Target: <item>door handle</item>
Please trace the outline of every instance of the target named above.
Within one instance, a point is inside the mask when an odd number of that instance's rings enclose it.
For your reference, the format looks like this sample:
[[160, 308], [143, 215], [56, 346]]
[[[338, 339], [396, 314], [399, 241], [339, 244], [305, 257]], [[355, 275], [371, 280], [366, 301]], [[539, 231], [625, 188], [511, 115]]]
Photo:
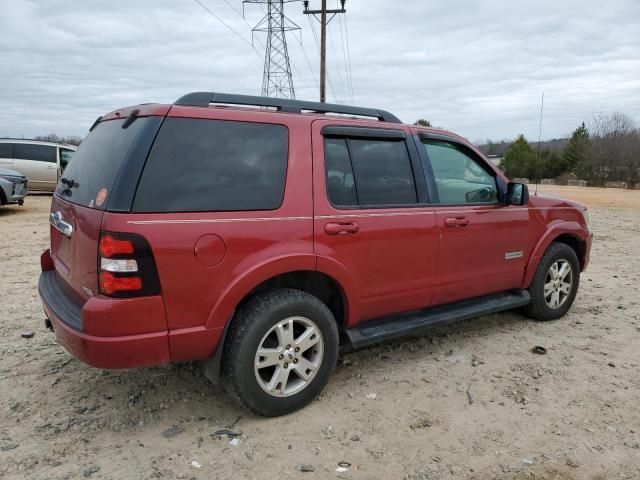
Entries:
[[447, 228], [454, 228], [467, 226], [469, 223], [469, 219], [465, 217], [447, 217], [449, 218], [445, 218], [444, 223]]
[[351, 222], [347, 223], [327, 223], [325, 226], [325, 233], [329, 235], [340, 235], [355, 234], [359, 231], [359, 227], [356, 223]]

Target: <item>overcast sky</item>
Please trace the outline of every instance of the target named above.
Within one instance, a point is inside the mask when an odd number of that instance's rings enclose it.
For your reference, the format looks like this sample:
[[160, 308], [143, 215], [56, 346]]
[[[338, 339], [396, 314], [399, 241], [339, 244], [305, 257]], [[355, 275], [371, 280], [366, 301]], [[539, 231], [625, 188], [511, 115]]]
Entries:
[[[531, 139], [537, 139], [541, 92], [545, 92], [544, 138], [565, 136], [595, 112], [621, 110], [640, 122], [640, 1], [542, 0], [531, 2], [492, 0], [454, 0], [449, 2], [420, 0], [347, 0], [347, 27], [350, 50], [354, 104], [389, 109], [407, 123], [422, 117], [473, 140], [512, 138], [521, 132]], [[200, 0], [243, 38], [238, 37], [191, 0], [14, 0], [3, 2], [0, 20], [0, 136], [32, 136], [49, 133], [84, 136], [95, 117], [121, 106], [148, 102], [172, 102], [186, 92], [202, 90], [258, 95], [262, 83], [263, 53], [252, 50], [249, 24], [257, 23], [264, 11], [258, 5], [246, 5], [246, 22], [223, 0]], [[287, 4], [287, 13], [302, 29], [300, 36], [288, 34], [297, 98], [317, 100], [318, 54], [308, 17], [303, 15], [301, 2]], [[328, 101], [351, 103], [341, 39], [345, 27], [336, 19], [330, 24]], [[241, 0], [228, 0], [237, 10], [242, 11]], [[312, 7], [317, 7], [321, 0], [311, 0]]]

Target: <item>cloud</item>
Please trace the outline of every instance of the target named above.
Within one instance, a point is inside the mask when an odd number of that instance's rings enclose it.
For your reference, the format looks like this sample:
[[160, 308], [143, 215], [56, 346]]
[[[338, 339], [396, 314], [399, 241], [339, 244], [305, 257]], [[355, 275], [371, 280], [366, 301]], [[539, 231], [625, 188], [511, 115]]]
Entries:
[[[474, 140], [481, 138], [511, 138], [520, 133], [536, 138], [541, 92], [545, 92], [544, 138], [564, 136], [597, 111], [621, 110], [640, 121], [640, 1], [618, 0], [604, 8], [593, 0], [518, 2], [460, 0], [453, 4], [440, 2], [385, 2], [381, 0], [348, 0], [346, 20], [354, 95], [352, 99], [344, 58], [345, 18], [334, 18], [329, 29], [329, 100], [388, 109], [409, 123], [423, 117]], [[31, 136], [53, 132], [63, 135], [83, 135], [97, 116], [120, 106], [146, 102], [172, 102], [187, 91], [204, 90], [259, 94], [262, 80], [262, 53], [250, 48], [250, 26], [258, 22], [263, 12], [259, 5], [245, 5], [246, 22], [222, 0], [201, 0], [243, 38], [237, 37], [194, 2], [163, 0], [114, 1], [78, 0], [24, 1], [5, 2], [0, 24], [0, 136]], [[298, 98], [317, 100], [318, 54], [311, 26], [318, 22], [303, 15], [301, 3], [286, 4], [287, 13], [304, 30], [289, 34], [289, 51], [294, 68], [294, 81]], [[241, 0], [228, 1], [241, 11]]]

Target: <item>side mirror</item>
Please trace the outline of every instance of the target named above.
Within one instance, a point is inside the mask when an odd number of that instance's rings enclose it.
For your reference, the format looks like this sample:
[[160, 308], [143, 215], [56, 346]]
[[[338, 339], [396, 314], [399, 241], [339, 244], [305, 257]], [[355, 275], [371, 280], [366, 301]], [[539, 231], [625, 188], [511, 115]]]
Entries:
[[506, 205], [515, 205], [522, 206], [528, 204], [529, 198], [529, 193], [528, 188], [526, 184], [510, 182], [508, 184], [506, 198]]

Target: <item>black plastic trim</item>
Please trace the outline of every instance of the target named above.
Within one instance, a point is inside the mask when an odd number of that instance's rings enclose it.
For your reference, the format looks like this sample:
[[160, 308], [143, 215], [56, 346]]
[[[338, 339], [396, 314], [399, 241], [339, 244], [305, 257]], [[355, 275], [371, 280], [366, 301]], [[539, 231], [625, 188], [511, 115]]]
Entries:
[[365, 322], [361, 325], [345, 331], [347, 343], [346, 347], [356, 349], [417, 333], [434, 327], [502, 311], [525, 306], [530, 303], [530, 293], [526, 290], [515, 290], [457, 302], [447, 305], [386, 317], [379, 319]]
[[165, 117], [155, 116], [145, 117], [145, 124], [137, 135], [127, 153], [114, 182], [105, 211], [112, 212], [131, 212], [133, 203], [139, 180], [153, 143]]
[[49, 307], [57, 318], [73, 329], [81, 332], [83, 328], [82, 317], [82, 308], [71, 300], [59, 283], [56, 272], [54, 271], [46, 271], [41, 273], [38, 283], [38, 289], [42, 302]]
[[207, 107], [211, 104], [239, 105], [268, 107], [275, 108], [279, 111], [291, 113], [301, 113], [305, 111], [320, 113], [333, 113], [376, 118], [381, 121], [393, 123], [402, 123], [396, 116], [387, 111], [375, 109], [317, 102], [304, 101], [256, 96], [243, 95], [209, 92], [192, 92], [181, 97], [173, 103], [177, 106], [184, 106]]
[[327, 125], [322, 128], [321, 132], [322, 136], [335, 137], [363, 138], [368, 139], [395, 140], [401, 141], [407, 137], [403, 130], [384, 128], [376, 128], [360, 127], [333, 125]]

